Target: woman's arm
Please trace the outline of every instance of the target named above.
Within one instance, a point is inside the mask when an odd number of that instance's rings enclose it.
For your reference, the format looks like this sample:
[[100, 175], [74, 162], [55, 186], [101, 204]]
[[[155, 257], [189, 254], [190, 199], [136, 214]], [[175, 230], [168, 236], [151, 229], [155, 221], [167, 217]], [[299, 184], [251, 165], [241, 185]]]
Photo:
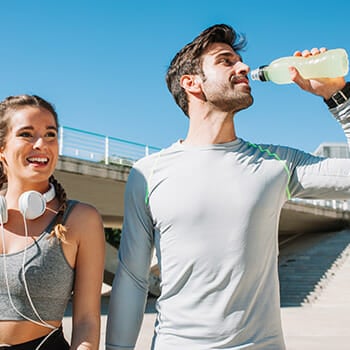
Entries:
[[96, 350], [99, 348], [100, 326], [100, 310], [101, 290], [103, 278], [105, 251], [105, 241], [104, 230], [102, 220], [99, 214], [95, 208], [89, 205], [80, 203], [74, 210], [67, 223], [67, 227], [69, 231], [75, 238], [78, 244], [76, 257], [75, 270], [75, 279], [73, 295], [73, 324], [71, 346], [71, 350]]

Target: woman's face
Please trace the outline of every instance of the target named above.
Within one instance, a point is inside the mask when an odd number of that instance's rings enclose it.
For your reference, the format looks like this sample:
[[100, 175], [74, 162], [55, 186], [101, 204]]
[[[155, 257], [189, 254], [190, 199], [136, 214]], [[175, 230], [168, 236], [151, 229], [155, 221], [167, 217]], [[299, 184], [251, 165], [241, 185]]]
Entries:
[[5, 141], [5, 145], [1, 151], [1, 158], [9, 183], [12, 181], [22, 181], [31, 183], [36, 182], [47, 182], [48, 178], [53, 174], [58, 158], [58, 131], [54, 116], [48, 110], [41, 108], [28, 106], [15, 111], [10, 119], [10, 123]]

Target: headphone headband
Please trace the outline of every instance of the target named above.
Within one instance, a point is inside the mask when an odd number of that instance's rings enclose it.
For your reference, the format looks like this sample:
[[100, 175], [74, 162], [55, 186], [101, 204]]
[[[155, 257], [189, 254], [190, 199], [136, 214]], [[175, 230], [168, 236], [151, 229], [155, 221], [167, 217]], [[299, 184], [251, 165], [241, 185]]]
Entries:
[[49, 183], [50, 187], [48, 191], [43, 194], [44, 199], [45, 197], [46, 203], [48, 203], [54, 199], [56, 195], [54, 186], [51, 182], [50, 185]]

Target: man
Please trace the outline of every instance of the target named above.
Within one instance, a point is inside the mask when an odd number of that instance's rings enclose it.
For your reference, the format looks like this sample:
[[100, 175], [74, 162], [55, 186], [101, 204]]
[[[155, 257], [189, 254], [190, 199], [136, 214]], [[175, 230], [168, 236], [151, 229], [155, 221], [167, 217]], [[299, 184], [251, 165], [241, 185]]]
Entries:
[[[207, 29], [178, 53], [172, 61], [167, 74], [167, 84], [177, 103], [189, 118], [189, 130], [186, 138], [159, 152], [137, 162], [130, 173], [125, 195], [125, 213], [122, 238], [119, 254], [120, 263], [117, 270], [111, 296], [106, 339], [107, 350], [134, 348], [142, 321], [147, 293], [147, 282], [153, 247], [155, 246], [161, 273], [161, 294], [157, 302], [157, 319], [152, 349], [161, 350], [197, 350], [220, 349], [279, 350], [285, 349], [281, 327], [279, 289], [277, 266], [279, 216], [284, 203], [292, 196], [304, 198], [350, 198], [350, 160], [324, 159], [287, 147], [253, 144], [236, 137], [234, 115], [253, 104], [248, 78], [249, 67], [242, 62], [239, 51], [245, 44], [228, 25], [216, 25]], [[290, 72], [293, 81], [303, 89], [324, 98], [331, 107], [331, 111], [349, 135], [350, 115], [349, 85], [342, 78], [304, 80], [292, 66]], [[300, 56], [316, 55], [321, 51], [314, 50], [295, 53]]]

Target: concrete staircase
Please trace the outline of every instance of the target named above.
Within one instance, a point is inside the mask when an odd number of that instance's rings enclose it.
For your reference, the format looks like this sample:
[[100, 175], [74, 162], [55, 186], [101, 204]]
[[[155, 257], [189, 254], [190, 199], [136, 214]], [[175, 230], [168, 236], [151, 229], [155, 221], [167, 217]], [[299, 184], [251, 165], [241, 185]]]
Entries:
[[[281, 272], [282, 288], [281, 298], [282, 304], [282, 323], [287, 350], [350, 350], [350, 344], [350, 230], [325, 235], [312, 247], [305, 247], [304, 253], [284, 255], [282, 259], [280, 268]], [[300, 277], [292, 279], [285, 274], [292, 273]], [[322, 264], [323, 270], [315, 267], [315, 263]], [[291, 290], [287, 291], [287, 283]], [[314, 283], [320, 275], [318, 282]], [[288, 247], [290, 251], [293, 247]]]
[[[331, 281], [336, 277], [339, 269], [349, 260], [350, 250], [350, 230], [344, 230], [337, 232], [320, 233], [309, 234], [300, 236], [294, 241], [281, 248], [280, 253], [279, 271], [280, 281], [281, 303], [281, 307], [294, 306], [298, 306], [316, 302], [327, 302], [327, 294], [333, 283], [328, 287]], [[340, 288], [337, 284], [334, 288], [339, 296], [333, 295], [328, 298], [339, 297], [344, 297], [348, 298], [350, 293], [350, 269], [346, 275], [345, 273], [343, 284]], [[345, 292], [339, 295], [340, 290]]]

